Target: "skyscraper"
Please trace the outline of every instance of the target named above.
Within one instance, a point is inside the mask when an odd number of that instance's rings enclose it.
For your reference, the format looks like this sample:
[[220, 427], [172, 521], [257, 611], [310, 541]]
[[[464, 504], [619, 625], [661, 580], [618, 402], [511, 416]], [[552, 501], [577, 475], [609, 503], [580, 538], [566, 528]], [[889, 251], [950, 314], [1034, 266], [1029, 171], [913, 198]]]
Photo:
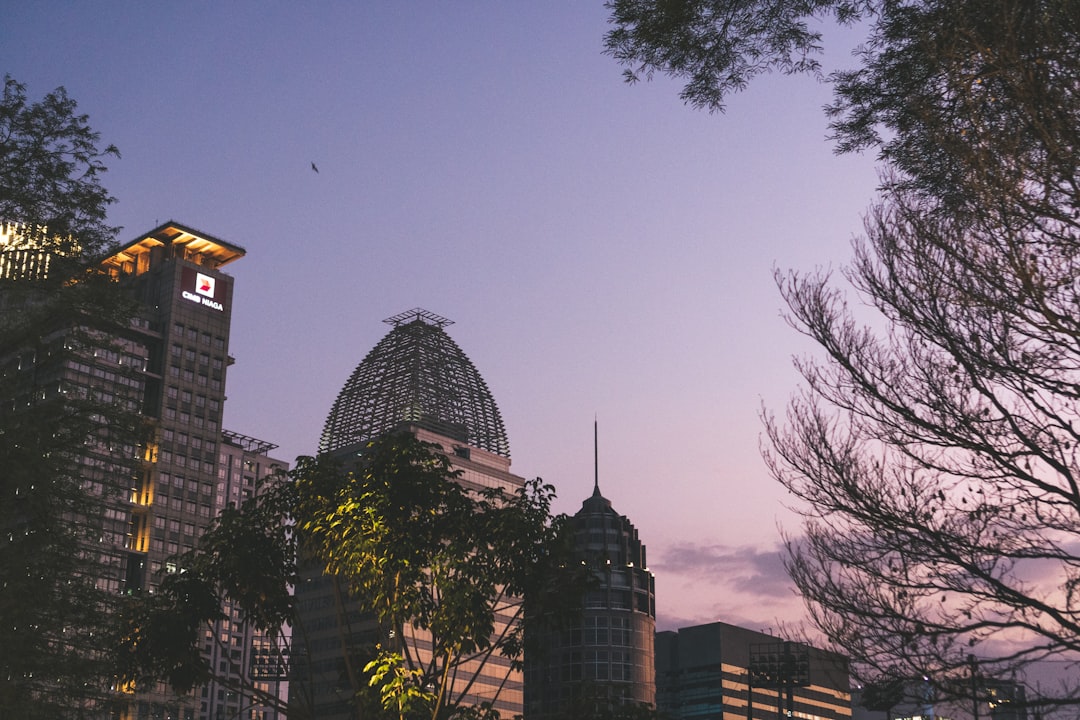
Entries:
[[[222, 459], [232, 455], [221, 426], [227, 368], [234, 360], [228, 355], [233, 279], [221, 269], [246, 254], [239, 246], [175, 222], [165, 223], [117, 248], [100, 265], [139, 303], [135, 315], [122, 326], [107, 318], [73, 316], [82, 327], [61, 326], [27, 344], [27, 349], [5, 348], [5, 361], [17, 367], [27, 404], [54, 395], [114, 404], [141, 417], [140, 436], [109, 439], [95, 432], [80, 451], [73, 473], [91, 498], [94, 518], [69, 516], [71, 522], [87, 521], [99, 530], [91, 551], [96, 558], [95, 585], [115, 595], [154, 592], [161, 574], [177, 571], [169, 556], [191, 549], [225, 503]], [[78, 251], [72, 242], [33, 247], [41, 238], [15, 236], [6, 225], [0, 271], [9, 281], [40, 279], [50, 272], [50, 259]], [[127, 718], [171, 717], [183, 720], [209, 716], [209, 705], [194, 694], [178, 697], [163, 686], [133, 689]], [[228, 660], [246, 657], [246, 634], [229, 632]], [[82, 339], [77, 345], [68, 340], [78, 331]]]
[[[347, 461], [362, 451], [367, 442], [404, 428], [423, 441], [439, 444], [459, 474], [459, 481], [469, 489], [496, 487], [514, 491], [524, 486], [524, 479], [511, 473], [509, 446], [499, 410], [481, 375], [444, 329], [452, 322], [423, 309], [413, 309], [385, 320], [392, 328], [358, 365], [339, 394], [327, 418], [319, 450]], [[354, 679], [349, 679], [344, 653], [387, 641], [371, 620], [360, 615], [341, 593], [336, 579], [310, 572], [303, 579], [296, 591], [303, 633], [296, 634], [296, 647], [304, 661], [297, 665], [297, 679], [290, 691], [310, 692], [319, 718], [349, 718]], [[450, 691], [469, 705], [490, 702], [506, 718], [522, 712], [522, 678], [506, 659], [497, 655], [460, 666]], [[413, 642], [422, 655], [426, 646], [421, 636]], [[496, 634], [504, 628], [506, 620], [498, 620]]]
[[[287, 700], [287, 675], [279, 648], [266, 634], [244, 621], [240, 610], [232, 601], [226, 601], [222, 610], [224, 617], [205, 630], [202, 649], [214, 671], [233, 681], [240, 680], [243, 688], [254, 688], [278, 698], [283, 705]], [[221, 438], [214, 506], [216, 511], [231, 506], [238, 507], [270, 484], [281, 481], [288, 464], [269, 455], [277, 445], [225, 429]], [[278, 720], [279, 714], [273, 708], [261, 704], [256, 696], [248, 690], [238, 690], [236, 682], [224, 683], [213, 681], [197, 690], [200, 700], [200, 717], [209, 720], [232, 718], [251, 720]]]
[[538, 630], [542, 638], [533, 643], [538, 649], [525, 656], [525, 717], [529, 720], [545, 720], [572, 716], [576, 712], [587, 712], [634, 704], [652, 707], [655, 700], [654, 642], [656, 609], [655, 580], [647, 565], [646, 548], [630, 520], [613, 509], [611, 502], [600, 493], [598, 477], [594, 478], [594, 491], [571, 520], [576, 554], [592, 571], [595, 584], [585, 594], [581, 615], [570, 627]]

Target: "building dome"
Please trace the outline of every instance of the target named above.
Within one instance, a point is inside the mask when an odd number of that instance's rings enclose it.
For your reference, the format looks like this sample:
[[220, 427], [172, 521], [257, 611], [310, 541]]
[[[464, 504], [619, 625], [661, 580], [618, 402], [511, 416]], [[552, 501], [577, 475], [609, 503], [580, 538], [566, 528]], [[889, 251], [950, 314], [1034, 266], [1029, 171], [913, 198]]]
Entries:
[[332, 452], [377, 438], [406, 422], [423, 426], [477, 448], [509, 458], [509, 446], [501, 416], [486, 383], [468, 358], [444, 330], [452, 322], [419, 308], [386, 319], [394, 327], [368, 354], [355, 369], [337, 398], [327, 419], [320, 442], [320, 452]]

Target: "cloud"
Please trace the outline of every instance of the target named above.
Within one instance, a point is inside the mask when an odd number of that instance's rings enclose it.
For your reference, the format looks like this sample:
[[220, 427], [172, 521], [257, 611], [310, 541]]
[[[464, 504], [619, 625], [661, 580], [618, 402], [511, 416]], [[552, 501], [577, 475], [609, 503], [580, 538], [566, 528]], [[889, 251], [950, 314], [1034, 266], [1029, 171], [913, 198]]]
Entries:
[[782, 546], [778, 544], [768, 547], [743, 546], [735, 547], [719, 544], [678, 543], [667, 548], [660, 560], [652, 569], [659, 575], [672, 575], [693, 577], [698, 581], [715, 585], [722, 585], [737, 592], [759, 595], [791, 596], [792, 584], [782, 563]]
[[781, 545], [756, 546], [682, 542], [668, 547], [649, 566], [656, 576], [658, 629], [672, 629], [719, 620], [740, 626], [765, 630], [800, 625], [804, 619], [804, 607], [783, 567]]

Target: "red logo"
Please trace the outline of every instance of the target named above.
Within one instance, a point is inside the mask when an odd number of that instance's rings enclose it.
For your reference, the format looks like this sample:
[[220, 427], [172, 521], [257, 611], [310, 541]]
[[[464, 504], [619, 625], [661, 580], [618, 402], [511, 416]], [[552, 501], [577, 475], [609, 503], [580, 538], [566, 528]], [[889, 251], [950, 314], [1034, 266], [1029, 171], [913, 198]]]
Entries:
[[212, 277], [201, 273], [197, 273], [195, 289], [198, 294], [211, 298], [213, 298], [215, 294], [215, 279]]

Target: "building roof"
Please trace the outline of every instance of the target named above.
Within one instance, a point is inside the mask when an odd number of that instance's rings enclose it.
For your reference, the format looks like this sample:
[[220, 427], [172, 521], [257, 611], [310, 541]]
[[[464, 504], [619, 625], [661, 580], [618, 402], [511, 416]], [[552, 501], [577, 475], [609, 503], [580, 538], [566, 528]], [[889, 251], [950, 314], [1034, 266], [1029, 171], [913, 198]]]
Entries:
[[247, 252], [241, 247], [177, 222], [170, 221], [161, 225], [112, 251], [101, 263], [123, 274], [138, 274], [146, 265], [139, 260], [150, 255], [155, 248], [168, 248], [170, 256], [181, 257], [211, 268], [216, 269], [244, 256]]
[[486, 384], [472, 363], [444, 330], [451, 321], [424, 310], [417, 308], [386, 319], [394, 327], [368, 354], [355, 369], [337, 398], [327, 419], [320, 443], [320, 452], [332, 452], [377, 438], [406, 422], [430, 428], [466, 444], [509, 458], [509, 445], [500, 413]]

